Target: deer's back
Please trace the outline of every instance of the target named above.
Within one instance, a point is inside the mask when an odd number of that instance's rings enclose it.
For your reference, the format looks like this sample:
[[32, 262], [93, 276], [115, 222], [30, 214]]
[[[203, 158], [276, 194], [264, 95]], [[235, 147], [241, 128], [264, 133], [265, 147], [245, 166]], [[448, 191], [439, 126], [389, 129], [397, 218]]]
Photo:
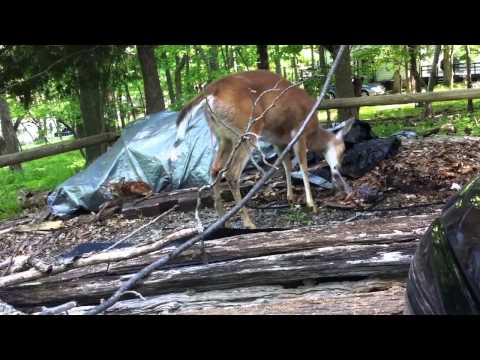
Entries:
[[[214, 96], [215, 100], [219, 106], [227, 110], [229, 123], [242, 130], [245, 128], [252, 113], [253, 102], [257, 101], [254, 111], [255, 116], [264, 115], [254, 126], [253, 131], [264, 136], [273, 143], [282, 144], [287, 144], [292, 136], [292, 130], [299, 127], [314, 104], [314, 100], [302, 89], [295, 87], [291, 87], [282, 94], [283, 90], [287, 89], [292, 84], [273, 72], [259, 70], [229, 75], [207, 86], [207, 93]], [[306, 132], [307, 137], [317, 131], [318, 124], [315, 120], [310, 122]], [[271, 107], [274, 102], [275, 106]]]

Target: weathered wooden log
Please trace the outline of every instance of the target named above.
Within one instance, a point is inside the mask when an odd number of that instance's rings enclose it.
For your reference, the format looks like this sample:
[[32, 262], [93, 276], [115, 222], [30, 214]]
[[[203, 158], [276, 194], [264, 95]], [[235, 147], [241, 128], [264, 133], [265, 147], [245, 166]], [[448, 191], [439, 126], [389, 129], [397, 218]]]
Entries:
[[458, 90], [435, 92], [430, 92], [410, 94], [405, 94], [385, 95], [362, 97], [329, 99], [323, 100], [318, 108], [319, 110], [330, 109], [335, 109], [355, 107], [370, 106], [387, 105], [413, 103], [430, 102], [445, 101], [480, 98], [480, 89], [466, 89], [462, 90]]
[[[246, 286], [284, 284], [307, 279], [318, 279], [327, 280], [374, 276], [406, 276], [411, 258], [415, 250], [417, 242], [434, 218], [434, 215], [424, 215], [360, 221], [326, 227], [309, 227], [277, 232], [251, 234], [207, 241], [206, 249], [210, 263], [203, 266], [199, 247], [187, 251], [166, 268], [155, 272], [135, 289], [145, 296], [193, 289], [202, 291]], [[98, 303], [99, 299], [113, 293], [125, 279], [160, 256], [170, 252], [172, 248], [165, 248], [159, 251], [137, 258], [115, 263], [98, 265], [69, 271], [32, 282], [0, 289], [0, 298], [17, 307], [28, 307], [42, 305], [54, 305], [73, 300], [82, 305]]]
[[[209, 291], [205, 292], [191, 292], [159, 295], [145, 300], [136, 299], [120, 301], [106, 311], [105, 315], [158, 315], [162, 314], [215, 315], [322, 315], [338, 314], [351, 315], [390, 315], [403, 314], [405, 286], [403, 279], [395, 280], [386, 280], [372, 279], [368, 280], [324, 283], [308, 286], [301, 286], [294, 288], [285, 288], [281, 286], [261, 286]], [[92, 306], [86, 306], [72, 309], [67, 313], [74, 315], [84, 315]]]
[[98, 144], [114, 141], [118, 138], [118, 134], [113, 132], [109, 132], [87, 137], [68, 142], [62, 142], [54, 144], [42, 146], [34, 149], [0, 156], [0, 167], [16, 164], [41, 158], [71, 151]]

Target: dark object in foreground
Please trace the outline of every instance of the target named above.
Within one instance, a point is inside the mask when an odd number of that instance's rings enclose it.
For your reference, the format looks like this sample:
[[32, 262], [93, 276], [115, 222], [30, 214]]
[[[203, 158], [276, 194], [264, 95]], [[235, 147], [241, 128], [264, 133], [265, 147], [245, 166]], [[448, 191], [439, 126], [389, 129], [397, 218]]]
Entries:
[[480, 314], [480, 178], [477, 178], [466, 186], [459, 194], [448, 203], [440, 217], [434, 221], [420, 243], [410, 269], [407, 290], [407, 313], [412, 314]]

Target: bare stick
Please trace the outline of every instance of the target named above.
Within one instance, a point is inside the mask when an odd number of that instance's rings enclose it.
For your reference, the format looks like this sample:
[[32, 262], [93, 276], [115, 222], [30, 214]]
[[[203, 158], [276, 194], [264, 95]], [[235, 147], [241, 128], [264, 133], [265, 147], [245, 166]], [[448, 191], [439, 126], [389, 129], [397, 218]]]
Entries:
[[[104, 311], [117, 302], [125, 291], [129, 290], [138, 282], [147, 276], [152, 272], [162, 266], [181, 253], [192, 246], [197, 242], [202, 240], [224, 225], [226, 221], [236, 214], [261, 188], [265, 183], [275, 172], [275, 168], [270, 168], [268, 172], [256, 183], [244, 198], [224, 215], [202, 233], [194, 237], [177, 248], [167, 255], [148, 265], [128, 280], [107, 300], [87, 312], [88, 315], [95, 315]], [[299, 130], [274, 163], [274, 166], [278, 167], [283, 159], [290, 151], [302, 135], [312, 118], [319, 105], [325, 96], [326, 90], [345, 50], [345, 45], [342, 45], [339, 50], [332, 66], [330, 69], [320, 95], [307, 116]]]
[[77, 302], [73, 301], [55, 307], [49, 308], [44, 308], [41, 312], [33, 314], [36, 315], [56, 315], [64, 313], [73, 308], [77, 307]]
[[135, 234], [149, 226], [173, 211], [178, 208], [178, 204], [176, 204], [176, 205], [159, 215], [155, 218], [146, 224], [143, 225], [121, 239], [119, 240], [109, 247], [102, 251], [103, 252], [109, 251], [133, 236]]
[[[15, 260], [17, 257], [18, 253], [26, 240], [25, 238], [16, 248], [13, 253], [11, 257], [7, 267], [2, 276], [8, 275], [8, 274], [12, 268], [12, 267], [14, 264]], [[0, 268], [2, 268], [3, 262], [1, 265], [0, 263]], [[28, 261], [28, 258], [27, 259]]]

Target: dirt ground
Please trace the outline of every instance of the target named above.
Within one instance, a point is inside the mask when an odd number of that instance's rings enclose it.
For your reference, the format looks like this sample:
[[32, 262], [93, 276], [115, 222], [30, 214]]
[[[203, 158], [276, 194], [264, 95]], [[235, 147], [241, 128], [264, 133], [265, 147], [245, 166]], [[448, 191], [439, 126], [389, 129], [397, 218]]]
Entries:
[[[421, 140], [403, 140], [399, 152], [393, 157], [379, 163], [376, 168], [361, 178], [348, 181], [354, 190], [354, 196], [347, 201], [337, 197], [327, 190], [315, 189], [315, 196], [319, 209], [318, 214], [309, 213], [303, 206], [290, 207], [286, 202], [286, 190], [282, 185], [282, 174], [278, 175], [270, 184], [276, 183], [276, 187], [266, 186], [263, 192], [253, 199], [250, 210], [259, 228], [281, 227], [286, 228], [308, 225], [327, 225], [335, 222], [352, 221], [356, 219], [432, 213], [442, 208], [442, 204], [468, 182], [480, 174], [480, 138], [467, 137], [455, 138], [432, 137]], [[86, 214], [64, 221], [59, 229], [47, 231], [22, 232], [17, 225], [31, 221], [33, 214], [0, 223], [0, 261], [15, 255], [36, 253], [40, 256], [45, 255], [53, 256], [58, 255], [81, 243], [117, 241], [153, 218], [142, 218], [129, 220], [118, 214], [101, 222], [91, 222]], [[175, 211], [129, 238], [128, 243], [135, 244], [150, 242], [170, 233], [183, 228], [194, 227], [196, 223], [193, 211], [186, 213]], [[216, 215], [212, 209], [203, 209], [201, 213], [202, 222], [207, 225], [215, 221]], [[297, 186], [295, 191], [301, 204], [304, 200], [302, 186]], [[240, 217], [236, 215], [231, 226], [242, 227]]]

